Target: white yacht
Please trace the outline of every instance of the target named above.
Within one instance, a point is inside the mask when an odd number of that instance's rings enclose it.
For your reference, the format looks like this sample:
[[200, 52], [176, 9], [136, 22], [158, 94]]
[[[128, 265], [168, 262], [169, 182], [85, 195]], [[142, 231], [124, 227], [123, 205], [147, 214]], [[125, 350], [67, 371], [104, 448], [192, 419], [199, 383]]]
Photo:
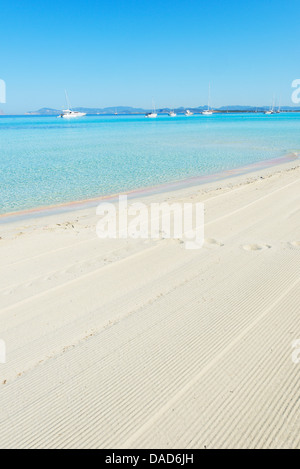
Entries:
[[193, 115], [193, 111], [192, 113], [191, 111], [187, 109], [185, 112], [185, 116], [192, 116]]
[[177, 114], [173, 111], [175, 110], [171, 111], [167, 114], [171, 117], [176, 117]]
[[157, 113], [156, 113], [154, 101], [152, 101], [152, 108], [153, 108], [152, 112], [146, 113], [145, 117], [148, 118], [155, 118], [157, 117]]
[[145, 117], [150, 118], [155, 118], [157, 117], [157, 113], [155, 112], [150, 112], [146, 114]]
[[68, 119], [72, 118], [76, 118], [85, 116], [86, 114], [86, 113], [75, 111], [74, 111], [70, 109], [65, 109], [67, 110], [62, 110], [62, 115], [61, 113], [59, 117]]
[[61, 118], [66, 118], [66, 119], [82, 117], [86, 115], [86, 113], [81, 112], [77, 111], [73, 111], [69, 102], [68, 96], [66, 90], [65, 92], [66, 100], [68, 108], [64, 110], [62, 110], [62, 113], [58, 116]]
[[208, 96], [208, 102], [207, 109], [202, 111], [202, 115], [208, 116], [213, 114], [213, 112], [210, 108], [210, 85], [209, 83]]

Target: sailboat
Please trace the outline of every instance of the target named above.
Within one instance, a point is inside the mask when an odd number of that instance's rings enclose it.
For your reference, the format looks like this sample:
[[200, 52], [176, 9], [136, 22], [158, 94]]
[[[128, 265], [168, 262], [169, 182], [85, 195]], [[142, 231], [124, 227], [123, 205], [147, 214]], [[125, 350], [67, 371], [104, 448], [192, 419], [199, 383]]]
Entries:
[[210, 85], [209, 83], [208, 96], [208, 101], [207, 110], [203, 110], [202, 113], [202, 115], [208, 116], [213, 114], [212, 110], [210, 110]]
[[157, 116], [157, 115], [154, 102], [152, 99], [152, 112], [146, 113], [145, 117], [150, 118], [156, 118]]
[[63, 118], [67, 118], [67, 119], [71, 118], [82, 117], [86, 115], [86, 113], [75, 111], [73, 111], [70, 105], [67, 93], [65, 90], [66, 101], [67, 103], [67, 109], [63, 110], [59, 117]]
[[193, 115], [193, 111], [192, 113], [191, 111], [187, 109], [185, 112], [185, 116], [192, 116]]
[[173, 111], [171, 109], [170, 112], [167, 114], [171, 117], [176, 117], [177, 114], [174, 112], [174, 108]]
[[266, 115], [270, 115], [275, 113], [274, 108], [274, 96], [273, 98], [272, 105], [269, 110], [268, 110], [263, 113]]
[[279, 100], [279, 102], [278, 109], [275, 111], [277, 114], [281, 113], [281, 105]]

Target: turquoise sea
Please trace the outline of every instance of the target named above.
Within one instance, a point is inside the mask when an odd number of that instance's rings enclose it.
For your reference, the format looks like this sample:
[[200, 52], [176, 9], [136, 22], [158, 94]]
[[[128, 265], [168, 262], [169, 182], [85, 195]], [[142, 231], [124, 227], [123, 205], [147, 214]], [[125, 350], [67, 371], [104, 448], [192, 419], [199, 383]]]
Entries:
[[157, 119], [147, 119], [143, 116], [89, 116], [76, 120], [69, 121], [52, 117], [25, 116], [0, 118], [0, 214], [84, 199], [165, 183], [196, 176], [207, 175], [282, 156], [292, 151], [300, 150], [300, 114], [283, 114], [267, 116], [260, 114], [223, 114], [206, 117], [202, 115], [169, 117], [159, 115]]

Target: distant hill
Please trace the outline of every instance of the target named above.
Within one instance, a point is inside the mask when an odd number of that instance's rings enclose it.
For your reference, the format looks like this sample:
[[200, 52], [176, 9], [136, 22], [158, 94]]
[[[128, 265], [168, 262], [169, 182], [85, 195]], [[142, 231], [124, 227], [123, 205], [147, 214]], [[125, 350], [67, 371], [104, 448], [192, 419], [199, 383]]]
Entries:
[[[118, 107], [96, 108], [89, 108], [81, 107], [73, 108], [74, 111], [84, 112], [91, 115], [102, 114], [102, 115], [113, 114], [117, 112], [119, 114], [138, 114], [147, 112], [148, 111], [141, 108], [137, 108], [122, 106], [116, 106]], [[36, 111], [30, 111], [25, 114], [30, 115], [43, 115], [43, 116], [47, 115], [52, 116], [58, 115], [62, 112], [60, 110], [48, 108], [43, 108]]]
[[[233, 105], [229, 105], [227, 106], [223, 106], [217, 109], [220, 111], [236, 111], [234, 112], [241, 111], [245, 111], [256, 112], [254, 111], [262, 112], [271, 107], [269, 105], [265, 106], [251, 106]], [[300, 109], [299, 107], [281, 106], [281, 110], [284, 111], [290, 110], [291, 111], [299, 111]], [[279, 106], [275, 106], [276, 110]]]
[[58, 115], [62, 112], [59, 110], [48, 108], [42, 108], [42, 109], [35, 111], [30, 111], [25, 114], [28, 115], [50, 115], [48, 116]]
[[88, 114], [113, 114], [117, 112], [119, 114], [138, 114], [143, 113], [146, 111], [144, 109], [140, 108], [136, 108], [124, 106], [117, 106], [117, 107], [95, 108], [83, 108], [85, 107], [74, 108], [75, 111], [84, 112]]

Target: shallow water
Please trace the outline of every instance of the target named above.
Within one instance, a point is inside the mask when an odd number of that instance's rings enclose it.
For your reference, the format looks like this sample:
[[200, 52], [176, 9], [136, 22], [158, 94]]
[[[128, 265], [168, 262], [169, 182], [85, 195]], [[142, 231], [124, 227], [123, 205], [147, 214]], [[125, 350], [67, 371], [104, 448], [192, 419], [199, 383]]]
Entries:
[[270, 116], [259, 114], [223, 114], [208, 117], [197, 115], [191, 117], [179, 116], [175, 118], [161, 116], [153, 120], [138, 116], [87, 116], [72, 122], [54, 117], [0, 117], [0, 213], [4, 213], [84, 199], [175, 181], [186, 178], [211, 174], [265, 160], [279, 157], [300, 149], [300, 114], [282, 114]]

